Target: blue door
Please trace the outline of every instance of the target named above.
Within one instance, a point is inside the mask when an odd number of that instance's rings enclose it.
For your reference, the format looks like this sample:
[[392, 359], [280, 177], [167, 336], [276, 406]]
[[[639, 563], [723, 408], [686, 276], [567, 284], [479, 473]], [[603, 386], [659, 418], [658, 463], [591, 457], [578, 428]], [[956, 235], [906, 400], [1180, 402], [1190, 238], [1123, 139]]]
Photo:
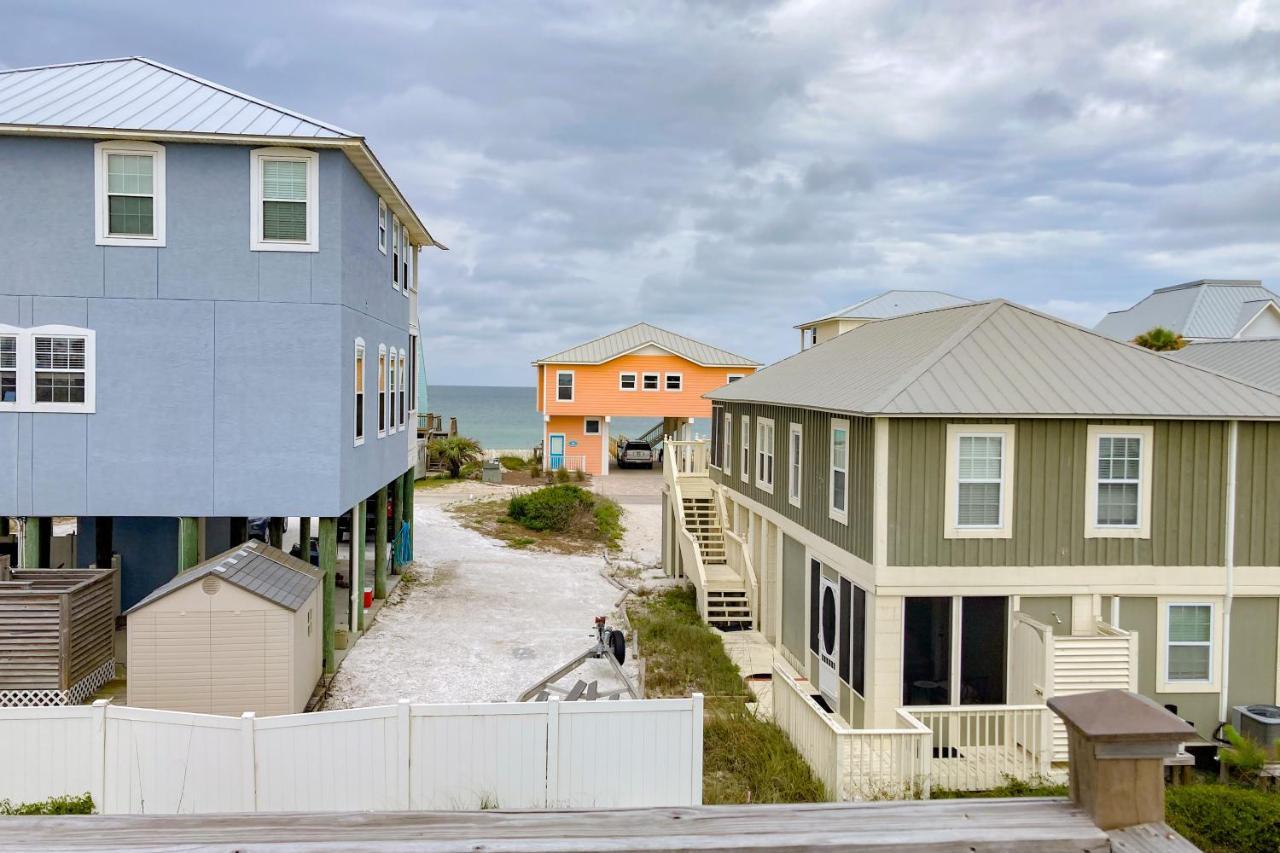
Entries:
[[548, 437], [549, 441], [548, 457], [549, 469], [553, 471], [558, 470], [564, 466], [565, 436], [562, 434], [553, 434]]

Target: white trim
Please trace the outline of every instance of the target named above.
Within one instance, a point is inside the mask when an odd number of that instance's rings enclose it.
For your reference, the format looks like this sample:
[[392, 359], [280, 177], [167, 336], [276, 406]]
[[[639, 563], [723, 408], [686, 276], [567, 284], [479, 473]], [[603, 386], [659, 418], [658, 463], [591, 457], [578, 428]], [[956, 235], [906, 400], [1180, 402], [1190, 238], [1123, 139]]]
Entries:
[[[573, 403], [576, 395], [576, 380], [575, 371], [571, 370], [556, 370], [556, 382], [557, 390], [553, 400], [558, 403]], [[570, 395], [568, 399], [565, 399], [560, 396], [560, 376], [567, 375], [571, 377], [571, 382], [569, 387]]]
[[[585, 436], [589, 435], [598, 436], [603, 434], [603, 419], [597, 416], [592, 417], [585, 417], [583, 420], [583, 435]], [[590, 421], [595, 421], [597, 425], [597, 429], [596, 432], [589, 432], [587, 425]]]
[[787, 445], [788, 449], [787, 484], [789, 504], [799, 509], [802, 505], [804, 460], [803, 455], [803, 427], [800, 423], [790, 422], [789, 427]]
[[409, 411], [416, 416], [418, 409], [417, 388], [418, 384], [417, 367], [421, 354], [418, 350], [422, 343], [419, 332], [415, 327], [409, 330], [410, 343], [408, 373], [409, 379]]
[[744, 483], [749, 483], [752, 464], [750, 426], [750, 416], [743, 414], [739, 416], [740, 430], [739, 438], [740, 450], [740, 480]]
[[[365, 422], [367, 418], [367, 388], [362, 387], [362, 383], [367, 383], [367, 349], [363, 337], [357, 337], [354, 342], [353, 359], [355, 370], [353, 377], [353, 416], [358, 410], [360, 414], [358, 421], [359, 430], [355, 429], [357, 422], [353, 419], [354, 447], [364, 445], [366, 436]], [[356, 406], [357, 401], [363, 399], [364, 406]]]
[[[849, 463], [851, 458], [850, 437], [850, 421], [834, 418], [830, 420], [828, 443], [828, 517], [834, 520], [847, 525], [849, 511]], [[835, 464], [835, 436], [837, 431], [843, 431], [845, 438], [845, 459], [843, 468], [838, 468]], [[835, 473], [838, 469], [844, 473], [843, 508], [837, 510], [836, 499]]]
[[[642, 392], [658, 392], [662, 390], [662, 380], [660, 372], [642, 372], [641, 377], [640, 388]], [[650, 388], [646, 387], [650, 376], [654, 381], [654, 387]]]
[[378, 198], [378, 250], [386, 256], [387, 248], [388, 210], [385, 202], [382, 198]]
[[[639, 389], [639, 380], [638, 373], [629, 371], [622, 371], [618, 373], [619, 381], [619, 390], [625, 392], [633, 392]], [[631, 377], [631, 387], [629, 388], [623, 384], [623, 377]]]
[[[1152, 476], [1154, 451], [1152, 426], [1087, 425], [1087, 460], [1084, 517], [1084, 538], [1124, 538], [1151, 539]], [[1139, 438], [1140, 470], [1138, 489], [1138, 525], [1101, 525], [1097, 523], [1097, 511], [1099, 444], [1103, 437]]]
[[376, 362], [377, 382], [375, 398], [379, 413], [378, 418], [379, 426], [376, 433], [378, 438], [384, 438], [388, 433], [386, 419], [386, 397], [389, 393], [386, 370], [387, 360], [387, 348], [386, 344], [380, 344], [378, 350], [378, 357]]
[[[1015, 448], [1015, 424], [947, 424], [946, 437], [946, 461], [944, 507], [944, 538], [1012, 538], [1013, 531], [1012, 522]], [[1000, 523], [992, 526], [963, 526], [958, 523], [959, 484], [958, 475], [958, 448], [961, 437], [996, 437], [1001, 438]]]
[[390, 257], [391, 265], [391, 284], [394, 290], [400, 291], [401, 250], [401, 226], [398, 217], [392, 216], [391, 245]]
[[888, 551], [888, 502], [889, 480], [889, 450], [890, 434], [888, 418], [876, 417], [873, 424], [873, 496], [872, 519], [873, 526], [872, 561], [878, 570], [886, 566]]
[[722, 434], [723, 472], [726, 477], [731, 476], [734, 462], [734, 443], [735, 421], [733, 416], [726, 407], [723, 414]]
[[726, 373], [726, 385], [732, 382], [745, 378], [746, 374], [742, 373]]
[[1269, 301], [1261, 307], [1249, 320], [1244, 323], [1231, 339], [1247, 340], [1256, 339], [1260, 336], [1253, 336], [1245, 334], [1256, 321], [1257, 322], [1261, 315], [1269, 311], [1275, 314], [1276, 318], [1280, 320], [1280, 307], [1277, 307], [1276, 303]]
[[[669, 391], [680, 392], [684, 390], [682, 373], [677, 372], [675, 373], [666, 373], [663, 378], [662, 390]], [[670, 387], [670, 379], [676, 378], [678, 387], [674, 388]]]
[[[318, 217], [319, 193], [319, 157], [318, 152], [286, 147], [265, 147], [251, 150], [251, 160], [250, 251], [319, 252]], [[262, 237], [262, 208], [263, 204], [262, 163], [268, 160], [302, 161], [306, 163], [307, 183], [306, 216], [307, 239], [303, 241], [268, 240]]]
[[402, 348], [398, 350], [397, 383], [398, 392], [396, 404], [398, 431], [406, 429], [408, 421], [408, 412], [407, 365], [406, 351]]
[[[1160, 596], [1157, 600], [1157, 650], [1156, 693], [1205, 693], [1218, 692], [1220, 688], [1220, 675], [1223, 669], [1222, 654], [1222, 620], [1218, 619], [1219, 600], [1215, 598], [1189, 598], [1173, 596]], [[1170, 607], [1177, 605], [1203, 606], [1210, 608], [1209, 659], [1209, 680], [1172, 680], [1168, 678], [1168, 615]]]
[[412, 274], [412, 267], [411, 256], [413, 247], [409, 240], [408, 229], [402, 226], [401, 267], [401, 293], [406, 298], [410, 298], [412, 292], [410, 282]]
[[[91, 414], [96, 412], [96, 334], [94, 330], [64, 325], [46, 325], [24, 329], [0, 326], [0, 332], [17, 338], [17, 384], [16, 403], [3, 405], [2, 411], [50, 413], [70, 413]], [[67, 337], [83, 339], [85, 344], [84, 389], [84, 403], [37, 403], [35, 397], [35, 381], [37, 370], [35, 363], [35, 342], [37, 337]]]
[[[166, 175], [164, 146], [155, 143], [135, 141], [109, 140], [97, 143], [94, 147], [94, 200], [95, 244], [107, 246], [162, 247], [166, 246]], [[148, 236], [111, 235], [108, 228], [107, 180], [108, 176], [107, 159], [110, 154], [127, 154], [151, 156], [152, 165], [153, 234]]]
[[[755, 486], [772, 495], [776, 478], [776, 460], [775, 456], [776, 434], [773, 419], [757, 417], [755, 421], [756, 426], [755, 445]], [[772, 440], [766, 443], [762, 434], [767, 427]], [[770, 475], [768, 479], [762, 476], [767, 460]]]

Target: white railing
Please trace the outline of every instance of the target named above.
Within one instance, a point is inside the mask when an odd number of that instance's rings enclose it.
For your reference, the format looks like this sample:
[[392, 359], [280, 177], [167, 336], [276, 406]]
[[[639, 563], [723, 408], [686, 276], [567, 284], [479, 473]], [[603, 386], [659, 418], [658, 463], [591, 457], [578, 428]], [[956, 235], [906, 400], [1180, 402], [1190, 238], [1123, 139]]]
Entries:
[[966, 706], [912, 706], [898, 710], [915, 718], [932, 732], [931, 782], [935, 787], [956, 790], [987, 790], [1002, 786], [1011, 780], [1034, 781], [1047, 779], [1051, 770], [1052, 742], [1049, 725], [1050, 713], [1044, 705], [970, 705]]
[[705, 618], [707, 613], [707, 586], [706, 573], [697, 542], [687, 528], [684, 512], [683, 499], [680, 478], [677, 474], [677, 464], [673, 453], [666, 452], [663, 459], [664, 478], [675, 522], [673, 531], [683, 575], [693, 583], [696, 592], [699, 614]]
[[727, 565], [744, 579], [754, 627], [758, 626], [760, 617], [758, 583], [750, 556], [750, 551], [745, 540], [729, 526], [729, 517], [723, 492], [716, 490], [716, 505], [725, 541]]
[[[571, 472], [581, 471], [585, 473], [587, 470], [587, 455], [562, 455], [560, 465], [551, 469], [554, 470], [565, 470]], [[547, 466], [552, 468], [553, 462], [549, 457]]]
[[708, 475], [709, 443], [705, 440], [676, 440], [668, 436], [664, 441], [664, 461], [670, 459], [673, 463], [673, 471], [676, 477], [704, 477]]
[[898, 727], [889, 729], [855, 729], [845, 725], [822, 708], [802, 685], [776, 665], [773, 670], [772, 690], [774, 718], [826, 787], [828, 796], [838, 801], [927, 798], [930, 790], [931, 736], [929, 730], [908, 713], [898, 712]]
[[686, 699], [450, 705], [398, 705], [265, 718], [216, 716], [108, 705], [0, 709], [0, 798], [25, 803], [53, 796], [91, 794], [97, 811], [108, 814], [159, 814], [272, 811], [382, 811], [414, 809], [573, 808], [701, 805], [703, 697]]

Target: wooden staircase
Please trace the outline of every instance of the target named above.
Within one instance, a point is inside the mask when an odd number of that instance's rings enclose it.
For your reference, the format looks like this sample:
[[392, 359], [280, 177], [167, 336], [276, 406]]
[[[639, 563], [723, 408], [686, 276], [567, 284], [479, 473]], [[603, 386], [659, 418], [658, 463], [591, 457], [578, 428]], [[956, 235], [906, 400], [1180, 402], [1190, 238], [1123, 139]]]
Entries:
[[723, 630], [748, 629], [752, 627], [752, 614], [745, 583], [735, 570], [728, 565], [725, 536], [717, 502], [709, 482], [703, 483], [687, 482], [682, 485], [682, 508], [686, 528], [696, 542], [706, 577], [706, 613], [704, 617], [708, 624]]

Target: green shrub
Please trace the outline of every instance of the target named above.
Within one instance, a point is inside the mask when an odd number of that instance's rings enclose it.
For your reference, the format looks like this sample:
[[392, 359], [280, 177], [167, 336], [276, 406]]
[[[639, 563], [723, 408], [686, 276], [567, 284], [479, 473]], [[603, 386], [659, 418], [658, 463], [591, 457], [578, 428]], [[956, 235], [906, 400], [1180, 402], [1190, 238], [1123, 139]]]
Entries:
[[596, 534], [602, 539], [612, 545], [616, 545], [620, 540], [624, 531], [621, 521], [622, 510], [618, 504], [609, 498], [597, 498], [593, 513]]
[[529, 468], [529, 461], [521, 457], [508, 455], [503, 455], [497, 459], [503, 469], [510, 471], [517, 471]]
[[91, 814], [95, 811], [92, 797], [88, 793], [78, 796], [55, 796], [43, 801], [15, 805], [8, 800], [0, 800], [0, 815], [56, 815]]
[[555, 471], [554, 476], [556, 482], [562, 484], [569, 483], [571, 476], [568, 470], [564, 468], [560, 468]]
[[508, 515], [527, 529], [538, 531], [551, 530], [565, 532], [572, 526], [575, 515], [592, 509], [594, 502], [592, 495], [579, 487], [570, 485], [555, 485], [513, 497], [508, 504]]
[[1173, 828], [1204, 851], [1238, 851], [1242, 853], [1274, 853], [1280, 849], [1280, 796], [1259, 790], [1223, 784], [1196, 784], [1166, 789], [1166, 820]]

